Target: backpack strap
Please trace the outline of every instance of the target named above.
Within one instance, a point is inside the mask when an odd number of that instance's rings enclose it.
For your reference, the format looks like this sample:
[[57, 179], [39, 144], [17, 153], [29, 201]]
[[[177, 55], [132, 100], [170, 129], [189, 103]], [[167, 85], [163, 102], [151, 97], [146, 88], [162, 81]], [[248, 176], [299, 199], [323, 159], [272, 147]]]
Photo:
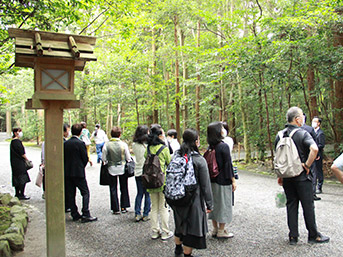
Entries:
[[148, 156], [151, 155], [150, 148], [148, 145], [147, 150]]
[[293, 129], [289, 135], [290, 138], [292, 138], [292, 137], [296, 132], [300, 130], [300, 128], [295, 128], [297, 129]]
[[[164, 148], [166, 148], [165, 144], [164, 146], [163, 144], [156, 153], [157, 156], [162, 152]], [[149, 151], [148, 152], [149, 154]]]

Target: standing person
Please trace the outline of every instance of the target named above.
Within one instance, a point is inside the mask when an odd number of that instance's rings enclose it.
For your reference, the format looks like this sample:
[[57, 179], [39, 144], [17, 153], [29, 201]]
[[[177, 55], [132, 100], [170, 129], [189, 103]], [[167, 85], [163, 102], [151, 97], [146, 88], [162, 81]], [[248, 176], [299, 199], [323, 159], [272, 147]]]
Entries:
[[[290, 231], [289, 234], [289, 243], [293, 245], [297, 244], [299, 235], [298, 228], [298, 214], [299, 200], [302, 206], [306, 227], [308, 231], [308, 243], [324, 243], [329, 241], [329, 237], [323, 235], [318, 232], [316, 224], [314, 206], [312, 186], [312, 179], [309, 175], [310, 171], [310, 167], [316, 157], [318, 150], [317, 145], [313, 139], [307, 131], [301, 129], [295, 132], [292, 138], [297, 149], [302, 165], [304, 168], [303, 172], [298, 176], [290, 178], [278, 178], [278, 183], [283, 186], [287, 200], [287, 212], [288, 226]], [[287, 112], [286, 116], [287, 120], [286, 128], [280, 132], [285, 136], [289, 136], [291, 132], [304, 124], [303, 111], [297, 107], [291, 107]], [[280, 139], [277, 134], [275, 142], [275, 147]]]
[[[321, 198], [316, 195], [316, 181], [317, 179], [315, 167], [315, 162], [311, 165], [310, 170], [310, 174], [312, 175], [313, 187], [314, 200], [317, 201], [321, 200]], [[301, 128], [307, 131], [311, 136], [314, 140], [316, 143], [316, 133], [313, 127], [306, 124], [306, 115], [307, 114], [303, 113], [304, 121], [304, 123], [302, 127]]]
[[[165, 199], [163, 192], [164, 185], [159, 188], [152, 189], [148, 189], [151, 199], [151, 226], [152, 232], [151, 239], [157, 239], [161, 236], [161, 240], [166, 240], [173, 236], [173, 233], [170, 231], [168, 221], [169, 223], [169, 214]], [[168, 149], [165, 145], [165, 136], [164, 132], [162, 128], [159, 124], [152, 124], [149, 131], [147, 152], [146, 150], [144, 157], [147, 158], [149, 148], [151, 154], [156, 154], [160, 149], [164, 149], [159, 153], [158, 157], [160, 161], [161, 168], [164, 174], [166, 173], [166, 168], [171, 161], [171, 157]], [[161, 230], [160, 228], [158, 216], [160, 216], [161, 222]]]
[[[135, 172], [135, 177], [137, 189], [137, 193], [135, 201], [135, 222], [144, 221], [149, 221], [149, 215], [151, 208], [151, 202], [150, 195], [147, 191], [143, 186], [142, 182], [142, 178], [143, 166], [145, 161], [144, 154], [146, 150], [147, 146], [148, 134], [149, 128], [145, 125], [139, 125], [136, 129], [133, 141], [132, 149], [136, 159]], [[141, 214], [141, 206], [143, 198], [145, 198], [144, 204], [143, 217]]]
[[180, 149], [180, 144], [177, 139], [177, 131], [175, 129], [171, 129], [167, 131], [167, 138], [169, 145], [172, 150], [172, 157], [173, 155], [176, 151]]
[[230, 155], [232, 159], [232, 153], [234, 145], [234, 142], [232, 138], [228, 136], [229, 130], [228, 123], [226, 122], [222, 122], [224, 128], [223, 141], [225, 143], [229, 146], [230, 150]]
[[96, 145], [97, 159], [97, 163], [101, 163], [100, 162], [102, 159], [102, 150], [104, 145], [108, 140], [106, 133], [100, 128], [100, 124], [96, 124], [94, 132], [92, 133], [91, 140], [94, 139]]
[[[323, 159], [324, 155], [323, 152], [325, 145], [325, 135], [323, 131], [320, 127], [322, 122], [322, 119], [318, 117], [314, 117], [312, 121], [312, 127], [314, 128], [316, 135], [316, 142], [319, 149], [317, 159], [316, 157], [314, 168], [315, 166], [315, 177], [313, 182], [314, 184], [313, 186], [316, 190], [316, 194], [321, 194], [322, 192], [322, 188], [324, 179], [323, 170]], [[317, 181], [318, 179], [318, 183], [317, 185]]]
[[[71, 135], [70, 129], [70, 125], [65, 123], [63, 126], [63, 140], [64, 142], [68, 140], [68, 139]], [[66, 185], [65, 179], [66, 179], [64, 176], [65, 195], [65, 211], [66, 213], [71, 212], [71, 210], [70, 206], [68, 202], [67, 195], [67, 189], [65, 185]], [[45, 172], [45, 169], [44, 170]]]
[[[87, 150], [85, 145], [83, 141], [81, 141], [79, 137], [81, 133], [82, 129], [81, 124], [74, 124], [71, 129], [72, 137], [68, 140], [64, 142], [64, 161], [65, 183], [66, 190], [68, 203], [71, 209], [71, 215], [74, 221], [81, 219], [82, 223], [88, 222], [92, 222], [97, 220], [97, 218], [90, 215], [89, 206], [89, 201], [90, 195], [85, 173], [85, 168], [88, 162]], [[76, 188], [78, 188], [82, 196], [82, 217], [80, 214], [76, 205], [75, 199], [76, 193]]]
[[236, 189], [236, 183], [233, 170], [229, 146], [226, 143], [222, 142], [225, 134], [225, 130], [221, 122], [212, 122], [207, 129], [207, 141], [210, 149], [215, 149], [215, 155], [218, 166], [219, 174], [217, 177], [211, 179], [211, 184], [213, 195], [214, 207], [208, 218], [212, 220], [213, 229], [212, 234], [213, 237], [222, 238], [232, 238], [233, 234], [225, 230], [225, 225], [231, 223], [232, 219], [232, 194]]
[[90, 136], [91, 136], [89, 130], [88, 131], [86, 122], [81, 122], [82, 130], [80, 137], [81, 140], [85, 143], [87, 151], [88, 161], [92, 167], [93, 164], [90, 158], [90, 147], [91, 143]]
[[31, 198], [24, 194], [25, 190], [26, 183], [31, 181], [25, 165], [25, 161], [29, 159], [26, 157], [25, 149], [20, 139], [24, 136], [21, 128], [13, 128], [12, 133], [12, 140], [10, 144], [10, 160], [12, 171], [12, 186], [15, 187], [15, 196], [22, 200], [28, 200]]
[[338, 180], [342, 183], [343, 183], [343, 153], [337, 157], [334, 161], [332, 167], [331, 165], [331, 169]]
[[194, 193], [193, 199], [189, 206], [171, 206], [174, 212], [175, 230], [175, 255], [181, 255], [182, 253], [186, 256], [192, 256], [192, 252], [193, 248], [200, 249], [206, 249], [206, 235], [208, 231], [206, 213], [210, 213], [213, 208], [213, 203], [211, 187], [208, 169], [206, 161], [199, 153], [198, 146], [200, 146], [200, 140], [198, 132], [193, 129], [186, 129], [183, 135], [183, 142], [180, 149], [175, 154], [182, 156], [187, 155], [187, 158], [192, 158], [195, 175], [197, 182], [197, 188]]
[[[110, 201], [112, 213], [119, 216], [121, 210], [122, 213], [127, 213], [127, 210], [130, 206], [130, 202], [128, 188], [128, 177], [125, 173], [124, 166], [125, 168], [125, 160], [129, 162], [131, 161], [131, 156], [128, 147], [126, 143], [120, 140], [121, 133], [121, 129], [118, 127], [113, 127], [111, 131], [111, 135], [112, 137], [109, 142], [105, 143], [103, 150], [102, 158], [104, 163], [108, 163], [108, 170], [110, 175], [110, 183], [109, 187], [110, 191]], [[119, 178], [120, 188], [120, 210], [119, 208], [118, 194], [117, 189], [118, 179]]]

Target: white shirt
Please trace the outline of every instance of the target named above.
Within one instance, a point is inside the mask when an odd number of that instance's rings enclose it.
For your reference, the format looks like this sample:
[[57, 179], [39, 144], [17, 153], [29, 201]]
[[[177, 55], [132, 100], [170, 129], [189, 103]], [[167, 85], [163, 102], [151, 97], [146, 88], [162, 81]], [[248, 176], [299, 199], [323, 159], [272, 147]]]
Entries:
[[93, 132], [92, 135], [91, 139], [95, 139], [94, 140], [96, 144], [101, 144], [105, 142], [109, 141], [107, 136], [105, 132], [101, 129], [98, 129], [96, 137], [95, 134], [96, 131]]
[[176, 151], [180, 149], [180, 145], [176, 138], [172, 138], [174, 139], [171, 139], [169, 143], [171, 148], [172, 148], [173, 152], [173, 156], [174, 155]]
[[232, 138], [227, 136], [223, 139], [223, 142], [227, 144], [228, 145], [230, 149], [230, 154], [232, 159], [232, 152], [234, 144], [234, 142]]

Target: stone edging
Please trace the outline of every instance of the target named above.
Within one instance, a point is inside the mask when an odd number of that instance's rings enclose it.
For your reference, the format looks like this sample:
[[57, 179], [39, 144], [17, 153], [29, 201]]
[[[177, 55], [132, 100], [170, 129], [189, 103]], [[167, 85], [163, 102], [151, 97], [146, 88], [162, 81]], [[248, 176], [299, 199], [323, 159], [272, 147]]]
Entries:
[[24, 248], [24, 237], [25, 233], [28, 223], [28, 215], [25, 207], [21, 203], [17, 197], [12, 197], [9, 193], [3, 194], [0, 193], [0, 202], [2, 205], [10, 207], [11, 223], [10, 227], [5, 231], [4, 235], [0, 235], [0, 256], [8, 257], [12, 256], [12, 251], [22, 251]]

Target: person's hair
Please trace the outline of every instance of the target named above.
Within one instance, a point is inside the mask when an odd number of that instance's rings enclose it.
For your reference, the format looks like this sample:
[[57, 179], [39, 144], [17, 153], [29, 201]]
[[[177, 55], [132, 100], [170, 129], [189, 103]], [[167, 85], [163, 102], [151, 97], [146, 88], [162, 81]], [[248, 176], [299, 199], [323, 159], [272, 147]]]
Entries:
[[79, 124], [81, 124], [82, 128], [86, 128], [87, 126], [86, 122], [83, 121]]
[[101, 125], [100, 127], [100, 124], [96, 124], [95, 127], [99, 129], [100, 129]]
[[223, 138], [221, 134], [221, 133], [223, 126], [221, 122], [212, 122], [214, 123], [210, 123], [207, 128], [207, 141], [210, 147], [211, 148], [215, 147], [217, 144], [221, 142]]
[[83, 129], [81, 124], [77, 123], [78, 124], [73, 124], [71, 128], [71, 132], [73, 136], [79, 136], [81, 133], [82, 129]]
[[317, 118], [319, 123], [320, 123], [321, 126], [322, 123], [322, 118], [318, 117], [319, 116], [314, 116], [314, 118]]
[[192, 128], [189, 128], [184, 131], [182, 138], [183, 138], [183, 142], [181, 145], [179, 151], [178, 149], [178, 153], [182, 156], [186, 154], [188, 154], [193, 151], [199, 152], [198, 148], [196, 145], [196, 140], [198, 140], [199, 136], [199, 135], [198, 131]]
[[163, 133], [162, 127], [158, 124], [152, 124], [150, 127], [148, 138], [148, 145], [154, 145], [165, 144], [165, 142], [158, 137]]
[[67, 132], [67, 129], [70, 128], [70, 125], [65, 123], [63, 126], [63, 131], [66, 132]]
[[289, 108], [286, 115], [287, 122], [289, 123], [293, 122], [295, 118], [299, 117], [299, 115], [303, 114], [303, 111], [298, 107], [294, 106], [290, 108]]
[[304, 119], [304, 123], [306, 123], [307, 119], [307, 117], [305, 113], [303, 113]]
[[224, 121], [223, 123], [222, 121], [222, 124], [224, 128], [227, 132], [228, 135], [229, 133], [229, 128], [228, 123]]
[[121, 132], [122, 132], [120, 127], [114, 126], [113, 128], [112, 126], [111, 132], [111, 136], [114, 138], [119, 138], [121, 136]]
[[13, 128], [12, 131], [12, 135], [13, 133], [12, 138], [15, 138], [15, 134], [13, 134], [21, 131], [23, 130], [19, 127], [15, 128]]
[[142, 144], [147, 142], [148, 140], [148, 133], [149, 129], [148, 126], [144, 125], [139, 125], [136, 129], [133, 140], [133, 142], [136, 142]]
[[171, 137], [174, 136], [172, 137], [177, 138], [177, 131], [175, 129], [171, 129], [167, 131], [167, 135]]

